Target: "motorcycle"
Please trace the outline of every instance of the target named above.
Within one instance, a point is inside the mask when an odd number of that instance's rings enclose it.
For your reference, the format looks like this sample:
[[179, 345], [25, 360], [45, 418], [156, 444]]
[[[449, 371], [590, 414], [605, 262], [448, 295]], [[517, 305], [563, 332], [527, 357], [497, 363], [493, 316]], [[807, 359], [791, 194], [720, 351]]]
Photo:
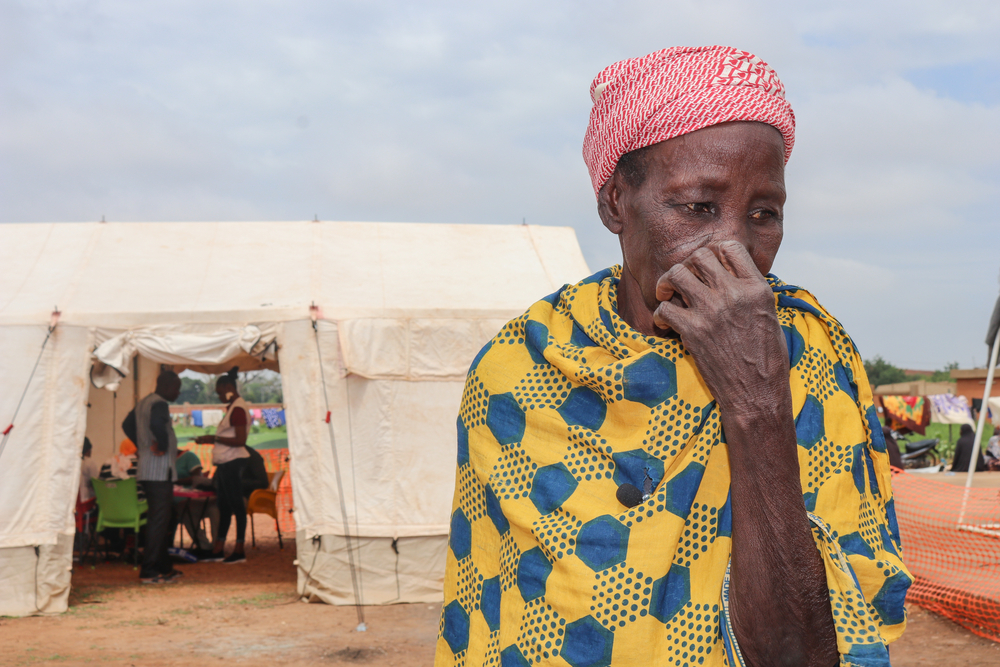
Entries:
[[904, 469], [916, 469], [943, 468], [937, 448], [940, 443], [940, 438], [934, 438], [915, 440], [911, 440], [913, 433], [901, 433], [894, 430], [892, 434], [900, 449], [901, 458]]

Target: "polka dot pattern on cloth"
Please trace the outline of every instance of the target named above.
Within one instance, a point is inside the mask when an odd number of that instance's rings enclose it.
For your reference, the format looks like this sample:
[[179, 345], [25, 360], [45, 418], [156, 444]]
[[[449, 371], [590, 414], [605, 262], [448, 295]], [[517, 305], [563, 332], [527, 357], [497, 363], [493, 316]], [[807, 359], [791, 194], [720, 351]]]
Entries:
[[[633, 330], [616, 314], [619, 267], [612, 267], [543, 300], [504, 327], [477, 358], [469, 372], [457, 426], [457, 474], [436, 665], [600, 667], [614, 664], [741, 665], [738, 648], [728, 630], [728, 579], [733, 523], [727, 448], [719, 409], [680, 339], [648, 337]], [[888, 666], [887, 643], [897, 638], [905, 626], [904, 598], [911, 579], [903, 564], [893, 511], [888, 460], [878, 432], [871, 431], [871, 395], [858, 353], [846, 333], [809, 293], [769, 276], [779, 321], [786, 337], [803, 500], [818, 551], [824, 560], [842, 665]], [[616, 500], [618, 486], [627, 483], [649, 493], [646, 499], [630, 509]]]

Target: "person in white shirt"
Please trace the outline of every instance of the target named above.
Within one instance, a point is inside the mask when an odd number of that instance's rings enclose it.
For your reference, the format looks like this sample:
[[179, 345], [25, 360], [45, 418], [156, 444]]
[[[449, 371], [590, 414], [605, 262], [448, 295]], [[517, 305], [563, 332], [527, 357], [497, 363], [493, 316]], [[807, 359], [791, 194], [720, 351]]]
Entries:
[[[221, 561], [228, 564], [238, 563], [246, 561], [244, 546], [247, 517], [242, 488], [242, 474], [250, 455], [246, 447], [250, 420], [246, 402], [240, 397], [237, 387], [238, 367], [233, 367], [228, 373], [219, 377], [216, 384], [216, 390], [219, 397], [228, 407], [215, 435], [199, 436], [195, 441], [201, 444], [215, 444], [212, 461], [216, 468], [214, 478], [220, 515], [219, 528], [212, 556], [203, 561]], [[223, 555], [224, 544], [233, 516], [236, 521], [236, 540], [233, 552], [228, 556]]]

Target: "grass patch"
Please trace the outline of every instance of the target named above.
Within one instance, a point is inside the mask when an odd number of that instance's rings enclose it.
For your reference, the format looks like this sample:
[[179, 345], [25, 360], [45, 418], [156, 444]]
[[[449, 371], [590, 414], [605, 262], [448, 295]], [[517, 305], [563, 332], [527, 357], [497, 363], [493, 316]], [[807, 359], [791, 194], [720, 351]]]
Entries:
[[69, 656], [63, 656], [58, 654], [54, 654], [49, 656], [33, 655], [28, 656], [16, 664], [21, 665], [29, 665], [42, 663], [47, 664], [54, 662], [63, 662], [70, 659]]
[[159, 625], [165, 624], [165, 622], [158, 618], [154, 619], [129, 619], [121, 621], [115, 625], [116, 627], [131, 626], [137, 627]]
[[263, 593], [250, 598], [233, 598], [218, 603], [216, 607], [237, 606], [270, 607], [274, 601], [287, 599], [289, 594], [269, 593]]
[[109, 592], [114, 587], [107, 585], [94, 585], [83, 587], [72, 587], [69, 602], [71, 608], [76, 605], [94, 604], [105, 601], [97, 598]]
[[[913, 434], [910, 438], [911, 442], [929, 438], [940, 438], [940, 443], [937, 447], [937, 451], [942, 461], [950, 464], [955, 452], [955, 443], [958, 441], [961, 425], [950, 425], [951, 430], [949, 435], [949, 425], [932, 423], [927, 426], [925, 435]], [[993, 434], [993, 425], [987, 422], [981, 441], [981, 449], [985, 448]]]
[[[959, 437], [961, 425], [952, 425], [932, 423], [926, 427], [926, 435], [915, 433], [907, 438], [915, 442], [923, 439], [936, 438], [940, 440], [937, 451], [942, 463], [947, 463], [949, 468], [954, 455], [955, 445]], [[984, 450], [993, 434], [994, 427], [987, 419], [981, 441], [981, 448]], [[884, 418], [880, 415], [879, 419], [884, 425]], [[901, 453], [905, 453], [902, 446], [900, 446]]]
[[[269, 429], [264, 426], [255, 427], [257, 431], [251, 431], [248, 435], [247, 444], [256, 448], [275, 448], [277, 444], [287, 447], [287, 425], [283, 425], [273, 429]], [[214, 434], [215, 427], [175, 426], [174, 430], [179, 442], [179, 446], [182, 450], [192, 443], [186, 441], [202, 435]]]

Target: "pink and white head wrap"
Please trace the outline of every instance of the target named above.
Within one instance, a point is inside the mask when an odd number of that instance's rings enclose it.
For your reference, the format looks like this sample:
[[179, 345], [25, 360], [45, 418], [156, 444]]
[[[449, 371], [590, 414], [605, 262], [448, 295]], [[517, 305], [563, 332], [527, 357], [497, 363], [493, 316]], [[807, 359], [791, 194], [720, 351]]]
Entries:
[[785, 147], [785, 162], [789, 159], [794, 142], [795, 118], [791, 107], [785, 99], [784, 87], [771, 67], [753, 54], [730, 47], [708, 46], [704, 47], [674, 47], [654, 52], [644, 57], [624, 60], [607, 67], [597, 75], [590, 88], [593, 105], [583, 147], [583, 154], [596, 194], [612, 174], [620, 157], [626, 153], [713, 125], [734, 121], [757, 121], [774, 126], [783, 136]]

